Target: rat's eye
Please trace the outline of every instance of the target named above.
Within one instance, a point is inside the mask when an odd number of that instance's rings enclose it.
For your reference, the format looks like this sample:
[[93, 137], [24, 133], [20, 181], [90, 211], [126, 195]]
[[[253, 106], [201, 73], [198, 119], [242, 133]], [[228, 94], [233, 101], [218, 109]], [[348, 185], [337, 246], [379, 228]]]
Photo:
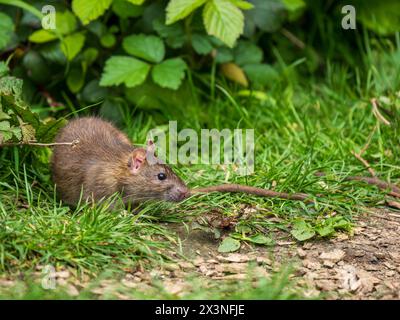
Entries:
[[159, 173], [157, 176], [159, 180], [165, 180], [167, 177], [165, 173]]

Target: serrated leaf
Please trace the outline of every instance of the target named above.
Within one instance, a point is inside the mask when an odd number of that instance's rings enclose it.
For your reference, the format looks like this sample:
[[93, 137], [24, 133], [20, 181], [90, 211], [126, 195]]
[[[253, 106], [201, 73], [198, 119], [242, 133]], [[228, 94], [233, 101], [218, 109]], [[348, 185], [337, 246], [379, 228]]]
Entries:
[[168, 59], [157, 65], [153, 67], [152, 73], [152, 77], [153, 81], [159, 85], [164, 88], [169, 88], [175, 90], [179, 88], [185, 75], [186, 63], [180, 58], [174, 58], [172, 59]]
[[11, 17], [4, 13], [0, 12], [0, 50], [4, 49], [10, 41], [14, 30], [14, 25], [13, 21]]
[[223, 240], [218, 248], [218, 252], [224, 253], [228, 252], [232, 252], [237, 251], [240, 247], [240, 241], [237, 240], [229, 237], [228, 237]]
[[229, 79], [246, 87], [248, 86], [248, 81], [246, 76], [243, 70], [238, 66], [234, 63], [229, 62], [227, 63], [221, 64], [221, 71], [225, 77]]
[[132, 57], [118, 56], [114, 56], [107, 60], [101, 79], [100, 84], [102, 86], [107, 86], [118, 85], [124, 83], [128, 87], [133, 87], [138, 85], [144, 82], [150, 69], [150, 65], [144, 62]]
[[210, 0], [205, 6], [203, 12], [203, 20], [207, 33], [216, 37], [225, 43], [228, 47], [233, 47], [239, 36], [243, 33], [244, 25], [244, 17], [242, 12], [233, 3], [228, 0]]
[[85, 40], [85, 35], [82, 33], [77, 33], [70, 35], [63, 38], [63, 40], [61, 44], [61, 48], [64, 54], [69, 61], [73, 59], [81, 50], [84, 44]]
[[205, 55], [210, 53], [212, 51], [213, 47], [210, 41], [206, 35], [196, 33], [192, 35], [192, 45], [195, 51], [199, 54]]
[[170, 0], [168, 4], [166, 9], [167, 15], [166, 24], [168, 25], [173, 23], [186, 17], [195, 10], [206, 2], [206, 0]]
[[292, 236], [295, 238], [299, 241], [304, 241], [310, 239], [315, 236], [315, 232], [309, 224], [302, 220], [294, 223], [293, 228], [291, 232]]
[[133, 35], [124, 38], [123, 43], [123, 47], [126, 52], [132, 55], [143, 59], [152, 62], [157, 63], [163, 60], [165, 53], [165, 47], [163, 41], [159, 37], [151, 35], [148, 36], [143, 34]]
[[256, 26], [263, 31], [268, 32], [273, 32], [279, 29], [284, 20], [285, 7], [280, 0], [271, 0], [267, 1], [263, 0], [251, 0], [254, 6], [253, 9], [245, 12], [245, 17], [247, 28], [250, 25], [254, 27]]
[[75, 15], [79, 17], [83, 24], [85, 25], [101, 16], [110, 6], [113, 0], [72, 0], [72, 8]]

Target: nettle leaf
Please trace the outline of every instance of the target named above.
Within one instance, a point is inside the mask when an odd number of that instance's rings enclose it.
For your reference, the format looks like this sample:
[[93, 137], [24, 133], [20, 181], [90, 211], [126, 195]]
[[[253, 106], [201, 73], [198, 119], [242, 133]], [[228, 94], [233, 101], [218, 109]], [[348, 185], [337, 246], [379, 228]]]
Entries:
[[8, 15], [1, 12], [0, 13], [0, 50], [4, 49], [10, 41], [11, 39], [14, 28], [14, 24], [12, 18], [8, 16]]
[[224, 253], [228, 252], [232, 252], [237, 251], [240, 247], [240, 241], [237, 240], [229, 237], [228, 237], [223, 240], [218, 248], [218, 252]]
[[315, 232], [311, 226], [311, 225], [302, 220], [301, 220], [294, 223], [293, 228], [291, 232], [292, 236], [298, 240], [299, 241], [304, 241], [310, 239], [315, 236]]
[[192, 45], [195, 51], [199, 54], [205, 55], [210, 53], [212, 51], [213, 47], [207, 35], [199, 34], [198, 35], [197, 33], [192, 35]]
[[72, 0], [72, 9], [76, 16], [78, 16], [84, 25], [85, 25], [101, 16], [110, 6], [113, 0]]
[[85, 36], [84, 34], [80, 32], [81, 33], [77, 33], [64, 37], [61, 46], [62, 51], [69, 61], [73, 59], [81, 50], [84, 44], [85, 40]]
[[132, 35], [124, 38], [123, 43], [123, 47], [126, 52], [132, 55], [154, 63], [158, 63], [162, 61], [164, 57], [165, 53], [165, 47], [163, 41], [158, 36], [140, 34], [138, 35]]
[[166, 24], [168, 25], [185, 18], [195, 10], [206, 2], [206, 0], [170, 0], [170, 1], [167, 6], [166, 10], [167, 14]]
[[[56, 27], [58, 32], [62, 35], [70, 34], [76, 30], [77, 26], [77, 20], [74, 14], [67, 10], [63, 12], [56, 12]], [[57, 37], [56, 33], [51, 30], [40, 29], [32, 33], [29, 37], [29, 41], [37, 43], [43, 43], [55, 40]]]
[[150, 65], [144, 62], [132, 57], [118, 56], [114, 56], [107, 60], [100, 82], [100, 86], [107, 86], [118, 85], [124, 83], [128, 87], [133, 87], [138, 85], [144, 82], [150, 69]]
[[244, 17], [242, 11], [236, 7], [233, 3], [228, 0], [211, 0], [205, 5], [203, 13], [203, 19], [206, 30], [209, 35], [213, 35], [230, 47], [233, 47], [239, 36], [243, 33], [244, 25]]
[[157, 65], [153, 67], [152, 73], [152, 77], [155, 83], [159, 85], [164, 88], [169, 88], [174, 90], [178, 89], [181, 84], [184, 77], [185, 76], [186, 64], [181, 58], [175, 58], [173, 59], [168, 59]]

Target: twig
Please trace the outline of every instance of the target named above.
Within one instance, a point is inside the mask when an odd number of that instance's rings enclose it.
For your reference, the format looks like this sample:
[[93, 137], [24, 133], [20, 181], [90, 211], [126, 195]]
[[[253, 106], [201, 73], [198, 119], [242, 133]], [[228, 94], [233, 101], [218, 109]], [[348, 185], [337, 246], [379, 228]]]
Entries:
[[302, 193], [295, 193], [291, 194], [282, 192], [276, 192], [271, 190], [242, 185], [234, 184], [224, 184], [222, 185], [212, 186], [208, 187], [193, 189], [191, 190], [191, 194], [205, 193], [214, 192], [221, 192], [242, 193], [251, 194], [259, 196], [284, 199], [293, 200], [298, 200], [303, 201], [307, 203], [314, 203], [314, 201], [310, 200], [310, 195]]
[[379, 121], [380, 121], [384, 124], [389, 126], [392, 124], [387, 120], [385, 119], [379, 111], [377, 99], [372, 97], [371, 102], [373, 109], [373, 113]]
[[302, 41], [298, 38], [292, 33], [288, 30], [284, 28], [282, 28], [281, 31], [282, 34], [287, 38], [296, 46], [301, 49], [304, 49], [305, 47], [305, 45], [303, 41]]
[[375, 177], [369, 178], [371, 177], [354, 176], [350, 176], [345, 178], [346, 181], [360, 181], [364, 182], [368, 184], [377, 186], [379, 189], [384, 190], [390, 190], [388, 194], [395, 197], [400, 198], [400, 188], [394, 184], [390, 183], [388, 183]]
[[360, 154], [358, 154], [354, 151], [351, 151], [351, 152], [359, 161], [363, 163], [363, 164], [374, 178], [376, 175], [375, 171], [371, 168], [370, 164], [361, 156], [361, 152]]
[[79, 142], [79, 140], [77, 139], [71, 142], [67, 142], [47, 143], [41, 143], [33, 141], [12, 142], [1, 143], [0, 146], [0, 147], [7, 146], [19, 146], [26, 145], [44, 147], [50, 147], [60, 145], [69, 145], [73, 147], [77, 145]]

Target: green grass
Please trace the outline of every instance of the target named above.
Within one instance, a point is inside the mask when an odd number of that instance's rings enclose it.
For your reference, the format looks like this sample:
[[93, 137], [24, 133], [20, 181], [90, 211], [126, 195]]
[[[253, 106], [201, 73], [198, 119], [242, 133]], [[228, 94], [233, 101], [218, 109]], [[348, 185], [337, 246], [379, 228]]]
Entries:
[[[354, 215], [382, 205], [385, 193], [372, 186], [343, 180], [350, 175], [368, 175], [366, 169], [350, 152], [360, 151], [371, 137], [368, 149], [363, 155], [381, 179], [396, 182], [400, 177], [399, 154], [399, 139], [400, 77], [400, 47], [398, 37], [392, 50], [375, 43], [367, 47], [362, 67], [353, 70], [328, 60], [325, 77], [300, 78], [294, 66], [281, 61], [282, 75], [280, 81], [263, 93], [262, 100], [238, 95], [238, 89], [214, 79], [218, 86], [212, 99], [204, 105], [188, 105], [186, 110], [179, 106], [174, 112], [179, 128], [254, 128], [256, 140], [256, 160], [255, 173], [245, 177], [236, 175], [232, 169], [202, 165], [178, 166], [177, 170], [190, 187], [213, 185], [226, 182], [237, 183], [288, 192], [303, 192], [311, 194], [316, 201], [316, 205], [307, 205], [302, 202], [262, 198], [241, 194], [212, 194], [193, 197], [180, 204], [146, 204], [134, 213], [119, 209], [109, 210], [106, 204], [99, 206], [83, 205], [76, 209], [71, 209], [56, 200], [48, 169], [49, 149], [9, 148], [0, 151], [0, 271], [3, 275], [13, 277], [18, 271], [33, 272], [38, 265], [50, 264], [70, 267], [96, 277], [103, 270], [119, 271], [131, 269], [144, 260], [147, 267], [172, 258], [165, 254], [167, 248], [179, 253], [179, 241], [162, 222], [181, 223], [217, 209], [225, 216], [235, 216], [238, 220], [236, 227], [230, 231], [230, 236], [242, 241], [251, 242], [252, 237], [260, 234], [271, 239], [273, 229], [285, 230], [289, 239], [294, 226], [304, 226], [317, 237], [333, 236], [337, 230], [351, 231]], [[187, 298], [291, 298], [290, 294], [271, 290], [277, 284], [287, 282], [266, 282], [257, 287], [245, 286], [235, 295], [231, 295], [232, 287], [211, 288], [205, 296], [195, 290]], [[123, 128], [135, 142], [143, 143], [148, 129], [167, 123], [159, 113], [124, 110]], [[45, 291], [37, 285], [26, 283], [1, 295], [16, 298], [65, 298], [66, 294]], [[373, 113], [370, 103], [370, 98], [380, 98], [380, 105], [390, 113], [381, 112], [391, 122], [390, 126], [382, 124]], [[250, 216], [236, 217], [243, 204], [262, 209]], [[196, 89], [200, 95], [209, 96], [210, 89], [205, 85]], [[326, 177], [316, 177], [314, 172], [325, 171]], [[268, 220], [270, 216], [280, 217], [280, 222]], [[160, 298], [176, 298], [160, 292]], [[81, 297], [94, 297], [83, 291]], [[151, 292], [141, 295], [147, 299]]]

